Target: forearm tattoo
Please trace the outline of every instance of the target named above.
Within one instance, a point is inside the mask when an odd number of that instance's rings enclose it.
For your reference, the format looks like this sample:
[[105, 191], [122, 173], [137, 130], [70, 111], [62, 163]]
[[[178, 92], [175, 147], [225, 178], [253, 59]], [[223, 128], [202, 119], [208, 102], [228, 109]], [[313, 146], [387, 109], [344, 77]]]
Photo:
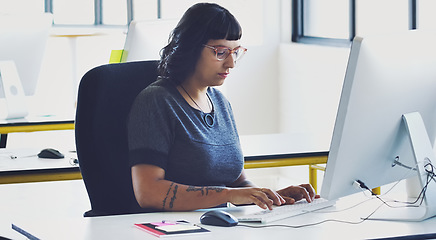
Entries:
[[172, 183], [171, 184], [163, 201], [162, 209], [165, 210], [165, 205], [169, 194], [171, 189], [174, 184], [174, 182]]
[[[168, 209], [173, 209], [174, 205], [174, 203], [177, 197], [178, 185], [172, 182], [167, 192], [162, 204], [162, 210], [165, 210], [168, 197], [172, 194], [172, 198], [171, 196], [168, 206]], [[201, 192], [202, 196], [208, 195], [210, 191], [214, 191], [218, 193], [223, 191], [224, 189], [223, 187], [205, 186], [198, 187], [194, 186], [189, 186], [186, 190], [186, 192]]]
[[172, 197], [170, 202], [169, 205], [170, 209], [172, 209], [174, 205], [174, 201], [175, 201], [178, 188], [178, 185], [175, 185], [174, 188], [173, 193], [173, 197]]
[[194, 186], [190, 186], [185, 190], [188, 192], [201, 192], [202, 196], [206, 195], [206, 197], [209, 193], [209, 191], [221, 192], [225, 189], [221, 187], [207, 186], [200, 186], [198, 187]]

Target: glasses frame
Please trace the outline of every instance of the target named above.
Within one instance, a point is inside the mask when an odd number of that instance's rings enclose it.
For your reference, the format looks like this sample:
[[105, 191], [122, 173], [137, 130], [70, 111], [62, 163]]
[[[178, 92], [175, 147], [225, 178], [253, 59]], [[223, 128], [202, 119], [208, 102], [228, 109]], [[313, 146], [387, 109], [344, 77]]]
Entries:
[[[234, 59], [235, 62], [243, 57], [247, 51], [247, 49], [241, 46], [239, 46], [233, 49], [226, 47], [216, 47], [204, 44], [203, 45], [203, 46], [208, 48], [214, 50], [216, 59], [220, 61], [224, 61], [226, 59], [232, 54], [241, 49], [243, 50], [243, 51], [240, 57], [236, 59]], [[229, 50], [229, 54], [223, 59], [218, 58], [218, 49], [221, 49], [219, 48]]]

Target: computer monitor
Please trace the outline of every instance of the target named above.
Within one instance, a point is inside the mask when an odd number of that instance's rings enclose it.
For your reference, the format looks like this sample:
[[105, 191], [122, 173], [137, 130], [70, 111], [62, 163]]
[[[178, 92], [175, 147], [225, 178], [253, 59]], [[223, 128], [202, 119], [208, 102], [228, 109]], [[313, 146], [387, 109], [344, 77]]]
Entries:
[[[401, 34], [380, 36], [356, 37], [352, 43], [349, 59], [336, 119], [327, 164], [321, 191], [321, 196], [328, 199], [335, 199], [361, 191], [357, 183], [358, 179], [371, 189], [408, 178], [416, 177], [420, 185], [416, 187], [420, 190], [426, 186], [427, 178], [432, 170], [430, 164], [435, 164], [436, 160], [433, 148], [436, 134], [436, 33], [425, 33], [417, 31], [409, 31]], [[419, 207], [409, 207], [390, 209], [380, 219], [419, 221], [436, 215], [436, 181], [433, 176], [426, 189], [423, 204]]]
[[168, 40], [171, 32], [177, 25], [177, 20], [160, 20], [147, 20], [137, 21], [135, 20], [130, 23], [127, 35], [123, 53], [121, 58], [121, 62], [126, 62], [146, 60], [156, 60], [160, 59], [160, 50], [168, 44]]
[[18, 15], [0, 14], [0, 98], [6, 98], [9, 114], [8, 118], [23, 117], [27, 114], [17, 109], [22, 107], [24, 96], [32, 96], [35, 92], [44, 55], [47, 41], [52, 23], [52, 14], [48, 13], [40, 13], [42, 14]]
[[33, 95], [35, 91], [43, 58], [50, 29], [52, 25], [52, 15], [48, 13], [33, 16], [0, 15], [0, 61], [14, 60], [24, 91], [27, 96]]

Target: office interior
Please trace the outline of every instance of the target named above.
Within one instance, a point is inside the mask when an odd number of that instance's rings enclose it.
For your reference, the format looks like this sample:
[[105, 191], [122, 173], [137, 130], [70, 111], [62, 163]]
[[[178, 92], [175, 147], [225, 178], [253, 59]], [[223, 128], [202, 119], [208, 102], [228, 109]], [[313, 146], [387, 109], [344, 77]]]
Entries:
[[[243, 30], [242, 45], [248, 49], [247, 54], [231, 73], [224, 85], [220, 88], [232, 104], [240, 135], [278, 134], [285, 133], [310, 139], [321, 146], [328, 146], [332, 133], [350, 49], [350, 44], [331, 45], [322, 41], [311, 43], [292, 42], [292, 0], [219, 0], [213, 1], [229, 9], [241, 23]], [[29, 103], [29, 107], [45, 114], [74, 112], [77, 94], [77, 87], [81, 77], [89, 70], [97, 66], [109, 63], [112, 51], [123, 49], [127, 33], [127, 26], [100, 27], [79, 25], [69, 26], [62, 24], [52, 28], [47, 46], [36, 92]], [[392, 1], [361, 0], [355, 2], [360, 7], [357, 16], [357, 34], [378, 34], [392, 32], [409, 31], [408, 11], [410, 0]], [[74, 130], [69, 130], [9, 134], [7, 148], [44, 148], [49, 147], [74, 150]], [[276, 188], [290, 184], [296, 184], [308, 181], [307, 166], [292, 166], [279, 168], [251, 169], [247, 172], [260, 185]], [[329, 24], [348, 30], [348, 22], [344, 23], [343, 19], [347, 19], [348, 9], [341, 4], [355, 1], [337, 1], [315, 1], [322, 7], [311, 6], [312, 13], [328, 13]], [[161, 19], [178, 19], [188, 7], [199, 1], [187, 0], [160, 0]], [[436, 7], [432, 1], [418, 0], [422, 19], [418, 22], [421, 29], [436, 30], [435, 17], [428, 12]], [[333, 33], [314, 25], [311, 31], [329, 37], [344, 36], [343, 32]], [[144, 20], [153, 21], [157, 18], [155, 11], [147, 9]], [[315, 17], [309, 21], [316, 23], [324, 21]], [[318, 180], [321, 187], [322, 172]], [[8, 1], [0, 1], [4, 5]], [[385, 18], [389, 10], [389, 18]], [[157, 7], [157, 3], [151, 4]]]
[[[242, 1], [221, 0], [216, 2], [228, 8], [237, 18], [243, 27], [242, 44], [249, 49], [239, 65], [232, 72], [221, 89], [232, 103], [240, 135], [248, 135], [286, 133], [312, 139], [322, 146], [328, 146], [332, 133], [349, 52], [349, 46], [331, 46], [322, 42], [309, 44], [292, 41], [292, 0], [276, 0], [272, 1], [260, 0]], [[30, 108], [46, 114], [74, 112], [77, 89], [81, 76], [97, 65], [108, 64], [112, 51], [124, 48], [127, 30], [127, 25], [96, 27], [84, 24], [83, 17], [75, 16], [81, 25], [66, 25], [67, 21], [55, 12], [54, 17], [60, 24], [53, 26], [48, 42], [35, 96], [28, 102]], [[410, 1], [386, 1], [380, 2], [372, 1], [357, 1], [357, 34], [373, 34], [408, 30], [409, 25], [408, 12]], [[311, 9], [311, 17], [307, 22], [313, 22], [309, 30], [320, 36], [347, 38], [349, 0], [310, 5], [311, 0], [306, 3]], [[56, 131], [54, 132], [18, 133], [8, 135], [8, 148], [33, 147], [42, 148], [47, 147], [62, 148], [74, 146], [74, 131]], [[160, 1], [134, 1], [139, 10], [135, 10], [138, 19], [153, 21], [158, 18], [174, 20], [180, 18], [186, 8], [199, 1], [164, 0]], [[255, 178], [275, 188], [280, 181], [307, 182], [306, 166], [295, 166], [290, 168], [250, 170]], [[430, 9], [435, 6], [431, 1], [419, 0], [420, 23], [420, 29], [436, 29]], [[42, 2], [24, 2], [30, 6], [25, 10], [17, 4], [13, 5], [5, 0], [3, 11], [20, 12], [35, 9], [44, 10]], [[126, 21], [126, 14], [112, 14], [113, 19], [105, 19], [109, 23]], [[123, 4], [118, 3], [117, 9], [127, 10]], [[82, 7], [83, 15], [92, 14]], [[161, 12], [156, 11], [159, 2]], [[324, 21], [324, 26], [315, 25]], [[329, 9], [327, 15], [322, 9]], [[386, 12], [389, 12], [389, 18], [385, 18]], [[394, 11], [390, 5], [395, 5]], [[322, 182], [322, 175], [318, 179]]]
[[[278, 134], [288, 134], [294, 138], [301, 138], [327, 150], [331, 139], [350, 50], [350, 40], [342, 41], [349, 37], [349, 3], [356, 3], [356, 35], [382, 34], [411, 31], [410, 7], [413, 3], [420, 15], [413, 27], [423, 30], [435, 31], [436, 27], [433, 11], [436, 7], [433, 0], [343, 0], [325, 1], [303, 0], [219, 0], [213, 1], [229, 9], [240, 22], [243, 28], [242, 44], [249, 51], [220, 88], [231, 102], [240, 135], [247, 136]], [[87, 71], [99, 65], [108, 64], [115, 50], [123, 50], [128, 32], [125, 14], [114, 14], [112, 18], [105, 19], [109, 26], [93, 26], [92, 19], [78, 19], [75, 24], [68, 24], [69, 19], [54, 13], [55, 23], [51, 30], [35, 95], [28, 97], [29, 110], [45, 115], [74, 113], [76, 106], [77, 88], [81, 78]], [[62, 212], [62, 219], [74, 219], [71, 223], [77, 224], [78, 237], [85, 230], [90, 231], [88, 238], [92, 239], [94, 231], [101, 230], [97, 223], [94, 230], [90, 220], [82, 217], [82, 211], [89, 210], [88, 197], [80, 179], [66, 185], [59, 181], [18, 184], [4, 184], [1, 190], [10, 194], [2, 196], [3, 203], [13, 202], [17, 199], [27, 199], [32, 195], [40, 207], [22, 206], [22, 211], [13, 212], [19, 207], [2, 207], [6, 213], [13, 213], [18, 220], [28, 218], [25, 212], [32, 212], [35, 221], [42, 220], [40, 225], [29, 218], [31, 225], [24, 221], [22, 226], [39, 234], [43, 232], [58, 234], [54, 231], [46, 231], [44, 222], [52, 223], [62, 231], [66, 227], [52, 221]], [[53, 148], [65, 151], [73, 151], [75, 147], [74, 130], [57, 130], [53, 131], [14, 133], [8, 134], [7, 149], [34, 149]], [[276, 189], [291, 184], [301, 184], [309, 181], [308, 166], [294, 166], [247, 169], [248, 177], [257, 185]], [[145, 6], [143, 12], [135, 10], [138, 20], [155, 21], [161, 19], [177, 20], [190, 5], [201, 1], [191, 0], [131, 0], [138, 6]], [[384, 236], [384, 227], [379, 227], [377, 222], [366, 222], [364, 227], [339, 224], [323, 225], [319, 228], [301, 228], [298, 236], [308, 235], [320, 240], [324, 235], [333, 236], [339, 231], [347, 237], [365, 235], [362, 231], [372, 232], [370, 236]], [[44, 2], [65, 3], [64, 13], [69, 12], [75, 3], [84, 14], [71, 14], [80, 17], [93, 14], [91, 7], [94, 1], [69, 1], [55, 0], [47, 1], [21, 0], [14, 5], [6, 0], [0, 0], [0, 12], [44, 11]], [[313, 41], [293, 41], [293, 6], [294, 2], [304, 2], [309, 8], [306, 29], [308, 36], [315, 36]], [[263, 231], [234, 229], [229, 230], [212, 227], [217, 240], [227, 232], [242, 238], [268, 237], [269, 233], [287, 238], [290, 231], [271, 229]], [[406, 234], [429, 231], [435, 219], [419, 223], [422, 227], [405, 223], [392, 223], [390, 233]], [[102, 219], [114, 228], [106, 229], [108, 237], [126, 221], [121, 218]], [[116, 8], [127, 11], [122, 3], [102, 1]], [[300, 219], [306, 220], [312, 217], [291, 219], [287, 224], [301, 225]], [[324, 171], [318, 171], [318, 191], [322, 184]], [[134, 234], [141, 238], [143, 233], [132, 232], [128, 227], [123, 233]], [[190, 220], [198, 222], [198, 215], [185, 215]], [[9, 219], [0, 218], [0, 222], [10, 224]], [[74, 239], [74, 227], [69, 232]], [[343, 39], [332, 43], [331, 38]], [[387, 230], [391, 224], [383, 223]], [[142, 221], [139, 215], [134, 221]], [[29, 4], [24, 9], [20, 4]], [[62, 194], [53, 193], [61, 189]], [[2, 225], [4, 229], [10, 226]]]
[[[237, 18], [243, 27], [243, 36], [241, 43], [250, 50], [230, 75], [221, 89], [232, 104], [240, 135], [290, 133], [303, 136], [312, 135], [325, 145], [329, 140], [334, 122], [336, 109], [346, 65], [349, 49], [345, 47], [332, 47], [291, 43], [291, 1], [266, 1], [262, 0], [242, 1], [221, 0], [217, 2], [230, 10]], [[111, 27], [58, 26], [54, 25], [47, 43], [46, 51], [35, 95], [29, 103], [29, 108], [46, 114], [74, 112], [77, 87], [81, 77], [89, 70], [96, 66], [109, 63], [111, 51], [123, 49], [127, 31], [127, 26]], [[14, 133], [8, 135], [8, 147], [13, 148], [27, 147], [38, 148], [52, 147], [62, 149], [67, 149], [74, 145], [74, 134], [72, 130], [61, 131], [24, 133]], [[291, 168], [249, 170], [260, 183], [275, 188], [290, 181], [294, 183], [308, 182], [307, 166], [296, 166]], [[197, 1], [161, 1], [161, 19], [179, 19], [184, 11]], [[154, 21], [157, 17], [155, 11], [147, 10], [150, 16], [144, 16], [145, 21]], [[55, 23], [57, 15], [55, 11], [54, 15]], [[321, 71], [312, 71], [317, 67]]]

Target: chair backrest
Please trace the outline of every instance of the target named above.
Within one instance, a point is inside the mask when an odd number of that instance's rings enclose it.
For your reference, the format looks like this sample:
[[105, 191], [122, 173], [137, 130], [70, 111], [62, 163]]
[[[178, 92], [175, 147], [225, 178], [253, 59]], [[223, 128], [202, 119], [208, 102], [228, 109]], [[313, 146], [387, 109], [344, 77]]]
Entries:
[[92, 209], [83, 215], [88, 216], [96, 216], [135, 213], [143, 211], [138, 204], [135, 198], [132, 185], [131, 172], [128, 160], [127, 121], [128, 114], [135, 98], [141, 90], [157, 79], [157, 61], [140, 61], [136, 62], [103, 65], [90, 70], [83, 76], [79, 87], [75, 126], [76, 146], [81, 173], [88, 193]]

